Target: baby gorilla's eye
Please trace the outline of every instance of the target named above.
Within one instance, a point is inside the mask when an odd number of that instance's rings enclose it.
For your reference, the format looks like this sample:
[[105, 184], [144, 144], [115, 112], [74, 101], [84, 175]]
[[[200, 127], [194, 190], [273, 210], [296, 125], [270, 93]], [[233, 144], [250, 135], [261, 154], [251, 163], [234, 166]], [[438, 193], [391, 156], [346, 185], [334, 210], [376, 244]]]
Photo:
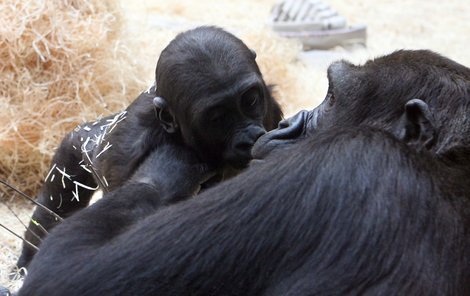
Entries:
[[256, 88], [253, 88], [243, 94], [242, 97], [242, 104], [246, 106], [246, 107], [250, 107], [254, 106], [258, 102], [260, 98], [259, 93]]
[[257, 108], [261, 103], [262, 102], [262, 98], [257, 88], [252, 88], [243, 94], [241, 98], [241, 108], [243, 112], [243, 113], [251, 115], [252, 114], [256, 113], [259, 108]]
[[254, 106], [256, 104], [258, 100], [258, 96], [255, 95], [251, 97], [252, 98], [248, 100], [249, 106]]

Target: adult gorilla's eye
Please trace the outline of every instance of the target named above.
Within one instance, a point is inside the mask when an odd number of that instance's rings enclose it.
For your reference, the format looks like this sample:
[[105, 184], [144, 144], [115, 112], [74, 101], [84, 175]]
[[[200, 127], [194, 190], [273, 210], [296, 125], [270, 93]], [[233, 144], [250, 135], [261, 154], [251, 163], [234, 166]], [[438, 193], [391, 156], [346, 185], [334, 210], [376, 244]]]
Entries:
[[336, 102], [336, 98], [333, 92], [329, 92], [327, 95], [327, 102], [329, 107], [332, 107]]
[[328, 108], [334, 106], [336, 102], [336, 98], [333, 89], [333, 84], [331, 79], [329, 76], [329, 84], [327, 92], [327, 94], [324, 101], [326, 104], [326, 105]]

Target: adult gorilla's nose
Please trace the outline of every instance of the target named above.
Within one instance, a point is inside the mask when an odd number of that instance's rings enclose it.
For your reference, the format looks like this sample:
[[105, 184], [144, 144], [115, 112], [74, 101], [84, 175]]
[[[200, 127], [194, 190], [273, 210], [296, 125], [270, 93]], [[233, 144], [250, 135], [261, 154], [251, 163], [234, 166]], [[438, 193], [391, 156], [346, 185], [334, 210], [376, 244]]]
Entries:
[[307, 123], [310, 121], [312, 111], [303, 110], [291, 117], [280, 122], [278, 128], [267, 133], [259, 138], [253, 147], [252, 154], [255, 159], [262, 159], [273, 150], [290, 144], [301, 138], [305, 135]]

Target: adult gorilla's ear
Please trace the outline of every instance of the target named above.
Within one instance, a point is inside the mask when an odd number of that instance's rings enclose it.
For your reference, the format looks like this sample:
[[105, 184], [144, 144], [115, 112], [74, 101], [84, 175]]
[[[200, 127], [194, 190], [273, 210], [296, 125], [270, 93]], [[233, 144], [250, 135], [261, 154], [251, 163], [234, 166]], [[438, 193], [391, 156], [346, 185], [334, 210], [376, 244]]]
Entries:
[[398, 138], [418, 150], [428, 149], [435, 143], [437, 135], [436, 134], [435, 121], [428, 105], [423, 101], [419, 99], [412, 99], [407, 102], [404, 107], [404, 112], [400, 120], [398, 132]]
[[155, 97], [153, 100], [156, 116], [159, 120], [166, 132], [171, 133], [175, 133], [178, 129], [178, 124], [174, 115], [167, 103], [166, 100], [161, 97]]

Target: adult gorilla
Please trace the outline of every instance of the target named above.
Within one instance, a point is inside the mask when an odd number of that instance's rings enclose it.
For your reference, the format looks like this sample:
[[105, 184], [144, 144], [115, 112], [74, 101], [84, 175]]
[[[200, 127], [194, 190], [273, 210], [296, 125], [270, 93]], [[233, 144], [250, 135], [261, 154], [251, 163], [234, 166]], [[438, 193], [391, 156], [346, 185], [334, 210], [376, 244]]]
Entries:
[[[241, 40], [219, 28], [211, 27], [201, 27], [180, 34], [164, 49], [158, 61], [156, 72], [157, 88], [153, 87], [139, 96], [124, 112], [104, 118], [94, 123], [85, 123], [66, 136], [53, 158], [51, 169], [38, 196], [38, 201], [63, 217], [67, 217], [87, 205], [97, 184], [106, 189], [112, 190], [122, 185], [149, 154], [152, 150], [161, 145], [186, 146], [194, 150], [198, 157], [223, 175], [231, 174], [246, 166], [251, 159], [251, 148], [259, 136], [276, 127], [281, 118], [282, 113], [265, 83], [255, 60], [256, 55]], [[37, 246], [41, 243], [37, 236], [44, 236], [43, 229], [50, 230], [58, 221], [38, 207], [34, 213], [25, 238]], [[27, 266], [35, 252], [31, 247], [25, 244], [17, 266]]]
[[[262, 140], [264, 144], [257, 147], [258, 155], [267, 155], [238, 176], [202, 193], [196, 198], [164, 207], [190, 194], [208, 176], [200, 171], [190, 151], [169, 152], [161, 147], [142, 164], [129, 183], [110, 194], [114, 196], [81, 211], [54, 229], [33, 261], [19, 295], [355, 295], [466, 295], [470, 292], [469, 271], [469, 149], [455, 132], [459, 126], [468, 137], [466, 110], [470, 108], [468, 69], [429, 52], [399, 52], [359, 67], [337, 63], [329, 69], [330, 89], [327, 101], [314, 112], [301, 114]], [[165, 180], [169, 162], [178, 164], [177, 173]], [[328, 128], [328, 117], [335, 113], [339, 123]], [[435, 124], [446, 117], [450, 120], [448, 128]], [[296, 145], [279, 144], [300, 137]], [[306, 124], [310, 133], [316, 136], [305, 137]], [[286, 147], [268, 154], [270, 148]], [[427, 99], [407, 101], [401, 97]]]

